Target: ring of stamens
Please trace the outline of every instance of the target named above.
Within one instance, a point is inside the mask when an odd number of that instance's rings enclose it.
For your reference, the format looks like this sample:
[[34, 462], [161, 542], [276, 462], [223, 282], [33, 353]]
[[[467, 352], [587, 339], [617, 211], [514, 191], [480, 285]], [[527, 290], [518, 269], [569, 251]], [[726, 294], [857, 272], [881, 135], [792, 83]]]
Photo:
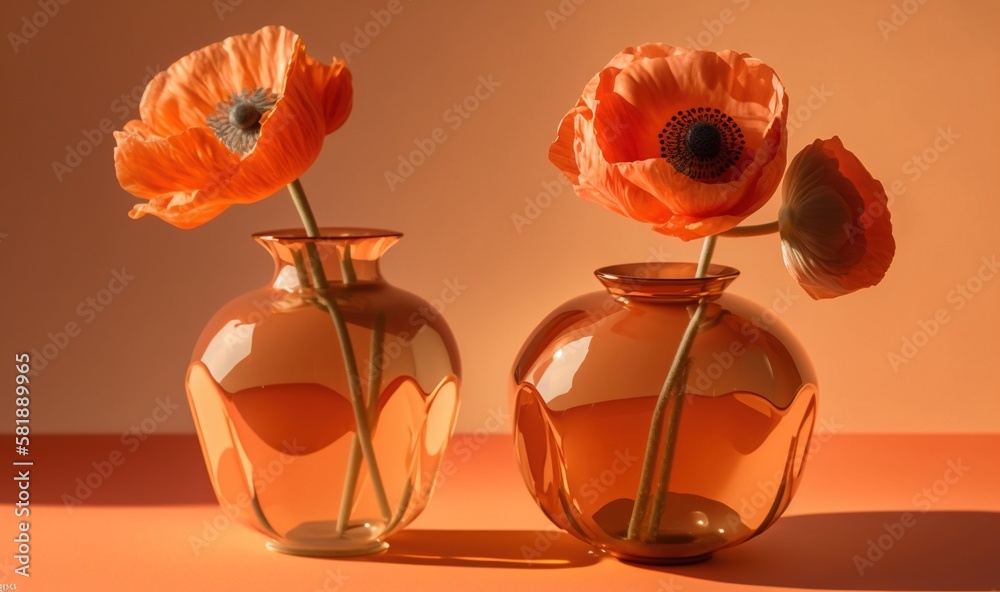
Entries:
[[225, 146], [231, 151], [242, 156], [250, 152], [256, 144], [260, 134], [262, 116], [275, 107], [278, 96], [258, 87], [251, 91], [247, 89], [232, 94], [231, 98], [217, 104], [216, 111], [206, 116], [206, 123]]
[[706, 107], [698, 107], [679, 111], [666, 122], [659, 136], [662, 157], [679, 172], [693, 179], [703, 181], [715, 181], [739, 162], [746, 144], [744, 134], [737, 123], [730, 116], [718, 109]]

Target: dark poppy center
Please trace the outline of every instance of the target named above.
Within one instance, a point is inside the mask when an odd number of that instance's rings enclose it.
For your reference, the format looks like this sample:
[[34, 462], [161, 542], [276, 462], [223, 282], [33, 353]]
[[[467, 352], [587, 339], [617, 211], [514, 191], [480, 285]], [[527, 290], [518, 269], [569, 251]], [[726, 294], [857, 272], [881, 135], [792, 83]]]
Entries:
[[252, 103], [246, 102], [238, 101], [230, 109], [228, 117], [231, 124], [241, 129], [250, 129], [258, 124], [262, 115], [261, 111]]
[[746, 144], [744, 134], [737, 123], [730, 116], [718, 109], [706, 107], [698, 107], [679, 111], [667, 121], [658, 137], [661, 148], [661, 156], [679, 172], [693, 179], [708, 182], [727, 182], [733, 175], [725, 175], [730, 171], [736, 171], [735, 165], [739, 162]]
[[206, 122], [223, 144], [231, 151], [242, 156], [247, 154], [254, 148], [262, 130], [261, 117], [276, 106], [278, 96], [261, 87], [253, 90], [245, 89], [234, 93], [227, 99], [217, 104], [216, 111], [206, 116]]
[[687, 148], [695, 157], [704, 159], [716, 157], [720, 152], [722, 145], [722, 134], [716, 126], [710, 123], [703, 121], [699, 121], [691, 126], [688, 130], [685, 137], [685, 143]]

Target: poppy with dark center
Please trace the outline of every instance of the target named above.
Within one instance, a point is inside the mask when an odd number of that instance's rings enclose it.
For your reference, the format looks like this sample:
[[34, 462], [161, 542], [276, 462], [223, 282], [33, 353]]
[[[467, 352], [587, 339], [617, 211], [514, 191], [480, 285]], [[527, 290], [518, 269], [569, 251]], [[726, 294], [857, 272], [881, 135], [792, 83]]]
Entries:
[[660, 135], [661, 156], [678, 171], [694, 179], [710, 182], [719, 179], [739, 161], [745, 144], [743, 134], [738, 125], [731, 117], [717, 109], [701, 107], [678, 112], [665, 125]]
[[241, 92], [233, 94], [230, 100], [221, 102], [217, 105], [217, 111], [207, 117], [207, 123], [214, 131], [217, 137], [233, 152], [242, 155], [248, 153], [255, 145], [261, 129], [261, 117], [274, 107], [277, 101], [277, 95], [268, 92], [262, 88], [256, 88], [252, 93], [246, 89]]
[[548, 158], [566, 175], [581, 198], [597, 203], [617, 213], [651, 225], [658, 232], [690, 240], [724, 232], [732, 228], [767, 202], [778, 186], [785, 166], [787, 99], [783, 85], [771, 68], [756, 58], [730, 51], [709, 52], [653, 43], [625, 49], [589, 82], [573, 109], [562, 120]]
[[149, 202], [135, 205], [129, 215], [135, 219], [150, 213], [180, 228], [192, 228], [207, 222], [235, 203], [251, 203], [269, 197], [302, 175], [318, 157], [325, 136], [343, 125], [352, 107], [351, 75], [339, 59], [328, 66], [307, 56], [303, 42], [294, 32], [280, 26], [268, 26], [254, 33], [232, 37], [192, 53], [158, 74], [148, 85], [139, 105], [141, 119], [130, 121], [116, 134], [115, 165], [119, 182], [128, 192]]

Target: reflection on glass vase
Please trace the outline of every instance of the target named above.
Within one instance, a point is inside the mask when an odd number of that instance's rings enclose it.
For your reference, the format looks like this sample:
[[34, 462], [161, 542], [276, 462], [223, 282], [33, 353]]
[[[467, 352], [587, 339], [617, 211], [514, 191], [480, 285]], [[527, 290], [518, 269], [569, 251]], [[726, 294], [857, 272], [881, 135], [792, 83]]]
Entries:
[[294, 554], [339, 556], [371, 553], [386, 549], [385, 539], [411, 522], [425, 507], [457, 416], [460, 367], [456, 344], [445, 321], [427, 302], [386, 282], [380, 274], [380, 259], [402, 234], [372, 229], [328, 228], [317, 238], [305, 238], [300, 230], [278, 231], [253, 235], [272, 255], [276, 269], [271, 283], [232, 300], [210, 320], [197, 343], [187, 377], [187, 391], [209, 473], [219, 502], [249, 525], [270, 537], [268, 549]]
[[[682, 263], [624, 264], [597, 270], [596, 274], [607, 290], [581, 295], [556, 308], [531, 334], [517, 357], [510, 386], [515, 420], [515, 442], [523, 477], [535, 501], [557, 526], [623, 560], [655, 564], [688, 563], [707, 559], [713, 552], [746, 541], [771, 525], [786, 508], [798, 485], [815, 417], [817, 390], [813, 369], [802, 347], [772, 311], [724, 290], [740, 274], [736, 269], [712, 264], [707, 277], [694, 279], [695, 265]], [[674, 440], [670, 455], [656, 447], [657, 476], [650, 486], [663, 488], [660, 497], [650, 496], [643, 523], [629, 535], [655, 403], [686, 326], [701, 297], [709, 301], [691, 349], [684, 396], [671, 398]]]

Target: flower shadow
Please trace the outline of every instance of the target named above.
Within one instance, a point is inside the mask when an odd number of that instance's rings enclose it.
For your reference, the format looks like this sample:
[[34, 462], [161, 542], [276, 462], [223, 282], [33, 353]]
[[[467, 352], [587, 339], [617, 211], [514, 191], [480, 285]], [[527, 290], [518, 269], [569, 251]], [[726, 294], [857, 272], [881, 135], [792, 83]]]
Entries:
[[853, 512], [787, 516], [758, 538], [738, 547], [721, 552], [705, 563], [681, 568], [648, 568], [674, 572], [692, 578], [773, 588], [832, 589], [843, 590], [947, 590], [960, 591], [1000, 589], [1000, 512], [970, 511], [949, 511], [913, 512], [908, 528], [901, 523], [902, 511], [891, 512]]
[[388, 551], [382, 554], [360, 558], [365, 561], [401, 564], [467, 567], [480, 567], [526, 569], [554, 569], [586, 566], [600, 561], [603, 555], [584, 543], [567, 534], [554, 531], [500, 530], [425, 530], [413, 529], [399, 532], [390, 539]]

